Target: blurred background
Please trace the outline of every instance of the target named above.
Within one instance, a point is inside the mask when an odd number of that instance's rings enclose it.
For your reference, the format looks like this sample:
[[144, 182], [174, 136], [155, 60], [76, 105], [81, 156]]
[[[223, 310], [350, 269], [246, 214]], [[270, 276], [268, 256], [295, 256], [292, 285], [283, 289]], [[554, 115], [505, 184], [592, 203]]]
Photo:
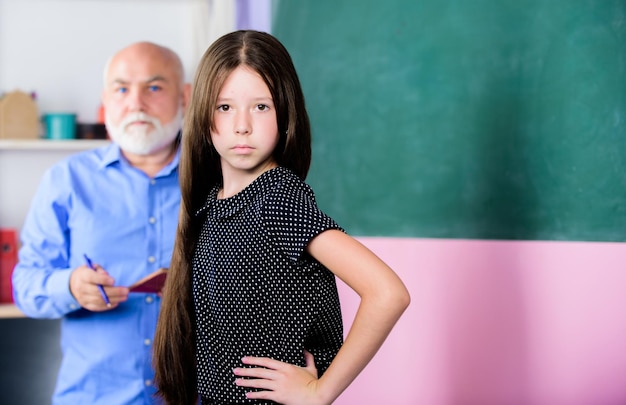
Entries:
[[[345, 404], [366, 403], [452, 405], [526, 404], [549, 405], [626, 404], [626, 318], [620, 312], [626, 304], [626, 169], [626, 3], [622, 0], [391, 0], [387, 1], [177, 0], [0, 0], [0, 92], [34, 92], [39, 113], [73, 112], [80, 123], [97, 121], [104, 62], [114, 51], [133, 41], [149, 40], [171, 47], [182, 56], [188, 80], [192, 80], [196, 63], [208, 45], [221, 34], [237, 28], [253, 28], [271, 32], [288, 47], [300, 76], [313, 129], [313, 161], [308, 179], [323, 209], [397, 270], [412, 292], [413, 303], [372, 363], [336, 403]], [[11, 318], [0, 320], [0, 390], [10, 403], [47, 403], [58, 363], [58, 323]], [[0, 143], [0, 225], [18, 228], [43, 169], [76, 147], [39, 146], [28, 149]], [[350, 323], [359, 299], [340, 283], [346, 328]]]

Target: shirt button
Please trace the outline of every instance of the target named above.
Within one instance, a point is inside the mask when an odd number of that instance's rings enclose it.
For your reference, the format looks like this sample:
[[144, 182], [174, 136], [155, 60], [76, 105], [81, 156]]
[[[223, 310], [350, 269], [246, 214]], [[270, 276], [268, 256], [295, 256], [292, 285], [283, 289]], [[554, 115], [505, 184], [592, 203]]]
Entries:
[[156, 184], [156, 180], [155, 179], [151, 179], [150, 182], [151, 185], [155, 185]]
[[148, 259], [149, 263], [154, 263], [156, 259], [152, 256], [151, 255]]
[[145, 302], [149, 304], [153, 302], [153, 298], [152, 296], [148, 296], [145, 298]]
[[149, 223], [152, 224], [153, 224], [157, 221], [156, 220], [154, 217], [150, 217], [149, 219]]
[[152, 385], [152, 381], [150, 380], [145, 380], [145, 386], [150, 386]]
[[151, 340], [149, 339], [145, 339], [144, 341], [144, 345], [147, 346], [149, 346], [151, 344]]

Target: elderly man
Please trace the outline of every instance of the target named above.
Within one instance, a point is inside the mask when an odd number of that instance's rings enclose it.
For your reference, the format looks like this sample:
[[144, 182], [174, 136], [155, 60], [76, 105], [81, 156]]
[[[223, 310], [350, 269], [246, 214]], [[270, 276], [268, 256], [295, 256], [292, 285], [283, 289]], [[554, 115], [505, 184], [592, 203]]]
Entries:
[[183, 114], [190, 95], [190, 85], [184, 82], [182, 62], [173, 51], [152, 43], [142, 42], [130, 45], [114, 55], [105, 67], [105, 81], [102, 96], [108, 133], [113, 143], [101, 148], [76, 154], [56, 164], [46, 172], [36, 193], [22, 230], [19, 262], [13, 273], [14, 298], [17, 305], [28, 316], [36, 318], [62, 318], [61, 339], [63, 356], [52, 404], [155, 404], [151, 358], [152, 340], [160, 307], [159, 294], [129, 292], [128, 286], [162, 267], [168, 267], [171, 258], [180, 203], [178, 179], [179, 141]]

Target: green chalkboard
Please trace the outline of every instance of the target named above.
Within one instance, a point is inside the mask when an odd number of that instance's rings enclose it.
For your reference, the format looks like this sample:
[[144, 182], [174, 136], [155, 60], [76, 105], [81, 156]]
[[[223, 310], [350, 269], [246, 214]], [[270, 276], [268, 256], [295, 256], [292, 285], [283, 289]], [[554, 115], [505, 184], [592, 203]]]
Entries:
[[308, 181], [315, 190], [321, 207], [354, 235], [406, 237], [626, 241], [626, 2], [619, 0], [482, 0], [358, 1], [317, 0], [313, 1], [279, 1], [274, 9], [273, 32], [286, 46], [292, 55], [302, 82], [313, 127], [313, 162]]

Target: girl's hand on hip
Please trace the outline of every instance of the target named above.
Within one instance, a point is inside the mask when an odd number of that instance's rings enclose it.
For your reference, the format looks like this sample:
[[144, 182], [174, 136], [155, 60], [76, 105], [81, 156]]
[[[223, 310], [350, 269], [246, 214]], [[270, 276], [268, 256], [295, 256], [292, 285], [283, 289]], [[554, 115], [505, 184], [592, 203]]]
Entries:
[[238, 377], [249, 377], [247, 378], [236, 378], [235, 384], [242, 387], [257, 388], [261, 391], [251, 391], [246, 394], [247, 399], [254, 399], [271, 400], [284, 405], [302, 405], [309, 404], [321, 405], [316, 393], [318, 380], [317, 371], [312, 353], [305, 351], [306, 367], [301, 367], [269, 358], [259, 357], [243, 357], [242, 362], [247, 365], [257, 367], [251, 368], [236, 368], [232, 371]]

